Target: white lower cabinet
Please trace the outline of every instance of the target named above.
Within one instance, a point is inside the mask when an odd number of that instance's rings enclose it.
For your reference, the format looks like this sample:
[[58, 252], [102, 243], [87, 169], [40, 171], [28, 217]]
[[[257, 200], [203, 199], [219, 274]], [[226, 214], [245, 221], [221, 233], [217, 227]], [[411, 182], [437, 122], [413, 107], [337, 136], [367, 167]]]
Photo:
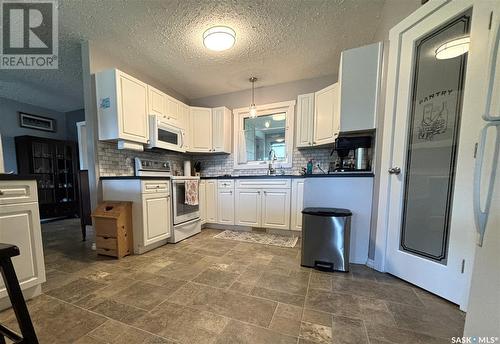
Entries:
[[201, 180], [199, 184], [199, 207], [201, 224], [203, 225], [207, 222], [206, 219], [206, 182], [205, 180]]
[[264, 190], [262, 196], [262, 227], [268, 228], [285, 229], [289, 229], [290, 221], [290, 189], [272, 189], [270, 190]]
[[292, 182], [291, 207], [291, 230], [300, 231], [302, 230], [302, 213], [303, 207], [304, 185], [304, 179], [294, 179]]
[[227, 189], [219, 189], [218, 192], [218, 224], [234, 225], [234, 194], [233, 190]]
[[217, 217], [218, 213], [217, 208], [218, 207], [217, 202], [217, 180], [206, 180], [206, 222], [211, 223], [217, 223]]
[[260, 227], [261, 225], [261, 191], [258, 189], [235, 189], [235, 224], [243, 226]]
[[[0, 242], [15, 245], [20, 249], [20, 255], [12, 258], [13, 263], [21, 288], [25, 293], [26, 299], [33, 297], [41, 293], [40, 285], [46, 280], [42, 244], [41, 230], [37, 197], [37, 192], [36, 181], [0, 181]], [[4, 285], [3, 279], [0, 279], [0, 299], [6, 298], [8, 295]], [[4, 307], [3, 299], [0, 303]], [[28, 291], [31, 287], [33, 291]]]
[[165, 210], [171, 208], [170, 194], [164, 193], [158, 194], [144, 194], [142, 198], [143, 216], [144, 240], [144, 246], [149, 245], [170, 237], [171, 235], [171, 213]]
[[243, 226], [258, 227], [290, 230], [290, 180], [284, 179], [250, 179], [248, 180], [239, 180], [236, 187], [235, 206], [235, 224]]

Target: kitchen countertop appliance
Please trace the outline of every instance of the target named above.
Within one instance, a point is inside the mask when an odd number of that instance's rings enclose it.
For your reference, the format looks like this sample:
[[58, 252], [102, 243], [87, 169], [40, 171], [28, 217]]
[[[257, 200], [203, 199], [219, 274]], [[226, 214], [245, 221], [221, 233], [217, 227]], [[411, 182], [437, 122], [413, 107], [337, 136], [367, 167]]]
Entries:
[[187, 176], [173, 176], [171, 170], [171, 165], [169, 161], [164, 161], [148, 160], [139, 158], [135, 158], [135, 172], [136, 176], [152, 176], [169, 178], [171, 182], [172, 206], [172, 223], [173, 229], [170, 241], [174, 243], [178, 242], [184, 239], [201, 232], [201, 222], [200, 218], [199, 205], [188, 205], [186, 202], [186, 189], [185, 185], [187, 180], [197, 180], [199, 183], [199, 177]]

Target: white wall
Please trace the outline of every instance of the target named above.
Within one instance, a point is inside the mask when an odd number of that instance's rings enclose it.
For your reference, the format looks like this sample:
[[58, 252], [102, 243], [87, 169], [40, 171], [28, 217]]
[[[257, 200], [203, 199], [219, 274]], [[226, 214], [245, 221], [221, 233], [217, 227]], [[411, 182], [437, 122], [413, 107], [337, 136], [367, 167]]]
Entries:
[[[255, 95], [255, 99], [256, 105], [268, 104], [271, 103], [292, 100], [296, 100], [298, 95], [317, 91], [337, 81], [337, 75], [329, 75], [321, 77], [301, 80], [264, 87], [258, 87], [258, 81], [256, 82]], [[195, 106], [210, 107], [226, 106], [230, 109], [240, 108], [251, 105], [251, 85], [249, 81], [249, 89], [241, 91], [189, 100], [189, 105]]]

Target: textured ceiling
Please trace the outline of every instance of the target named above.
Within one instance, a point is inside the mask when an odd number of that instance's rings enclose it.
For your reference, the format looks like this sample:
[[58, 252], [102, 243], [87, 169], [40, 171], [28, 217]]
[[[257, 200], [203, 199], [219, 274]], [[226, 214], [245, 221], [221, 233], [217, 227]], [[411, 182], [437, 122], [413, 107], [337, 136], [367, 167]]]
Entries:
[[[11, 98], [61, 111], [68, 111], [83, 107], [80, 47], [80, 42], [84, 40], [94, 41], [128, 65], [168, 86], [189, 99], [231, 92], [249, 88], [248, 77], [255, 74], [259, 79], [257, 86], [265, 86], [337, 73], [341, 50], [372, 42], [379, 23], [383, 0], [260, 0], [247, 1], [227, 0], [208, 1], [140, 0], [59, 0], [60, 50], [60, 69], [56, 71], [0, 71], [0, 96]], [[236, 42], [233, 48], [224, 52], [212, 52], [204, 48], [201, 38], [205, 29], [218, 24], [230, 26], [236, 31]]]

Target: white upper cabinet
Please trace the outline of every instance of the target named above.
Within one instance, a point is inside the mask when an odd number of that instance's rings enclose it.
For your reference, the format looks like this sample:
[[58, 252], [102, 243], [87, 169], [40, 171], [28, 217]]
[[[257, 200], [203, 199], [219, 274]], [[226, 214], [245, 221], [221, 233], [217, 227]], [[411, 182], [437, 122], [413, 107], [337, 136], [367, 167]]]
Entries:
[[96, 74], [96, 95], [98, 118], [99, 140], [122, 140], [140, 143], [146, 143], [149, 139], [148, 110], [148, 86], [139, 80], [128, 75], [116, 69], [111, 69]]
[[339, 73], [340, 111], [340, 131], [351, 131], [372, 129], [376, 127], [376, 117], [380, 84], [382, 61], [383, 44], [381, 42], [348, 50], [342, 52]]
[[308, 93], [310, 94], [299, 95], [298, 97], [296, 135], [296, 147], [307, 147], [312, 146], [313, 142], [313, 135], [314, 113], [314, 101], [315, 93]]
[[189, 134], [191, 143], [190, 152], [211, 152], [213, 148], [212, 147], [212, 110], [209, 108], [194, 107], [190, 107], [190, 127], [191, 129]]
[[182, 107], [183, 103], [167, 95], [166, 96], [166, 108], [167, 122], [169, 122], [175, 126], [180, 127], [182, 122]]
[[231, 143], [232, 121], [231, 111], [224, 107], [214, 108], [214, 109], [198, 107], [190, 107], [190, 125], [191, 131], [188, 133], [190, 144], [189, 152], [196, 152], [221, 153], [231, 153], [232, 141]]
[[191, 144], [191, 129], [190, 110], [189, 106], [185, 105], [186, 104], [181, 104], [181, 114], [182, 112], [181, 128], [183, 128], [184, 142], [184, 148], [188, 151], [190, 150]]
[[166, 95], [162, 92], [158, 90], [153, 87], [148, 85], [148, 106], [149, 114], [154, 114], [159, 116], [162, 118], [166, 118]]
[[319, 145], [328, 144], [334, 142], [338, 135], [340, 128], [340, 123], [338, 93], [338, 82], [315, 93], [314, 118], [313, 141], [313, 145]]
[[216, 152], [231, 153], [232, 141], [231, 142], [232, 134], [232, 116], [231, 112], [228, 108], [224, 107], [220, 107], [212, 109], [213, 122], [212, 127], [213, 151]]
[[183, 119], [184, 113], [185, 104], [173, 98], [153, 87], [148, 85], [148, 104], [149, 114], [155, 114], [159, 116], [162, 120], [174, 126], [181, 128], [186, 128], [183, 126], [184, 118]]

